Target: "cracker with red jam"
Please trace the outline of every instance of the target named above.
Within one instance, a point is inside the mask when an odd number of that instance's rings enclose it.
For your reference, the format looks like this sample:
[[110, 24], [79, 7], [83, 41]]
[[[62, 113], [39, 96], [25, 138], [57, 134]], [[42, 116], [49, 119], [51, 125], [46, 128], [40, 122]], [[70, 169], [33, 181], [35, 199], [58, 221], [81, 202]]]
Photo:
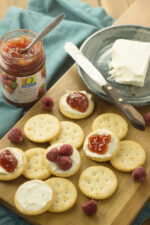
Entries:
[[90, 133], [85, 139], [83, 147], [84, 152], [88, 158], [89, 158], [95, 161], [101, 162], [110, 160], [112, 158], [119, 152], [120, 148], [120, 141], [116, 135], [116, 134], [111, 131], [112, 130], [104, 129], [99, 129]]
[[73, 145], [61, 143], [57, 143], [50, 146], [48, 148], [46, 152], [44, 157], [45, 163], [48, 167], [51, 173], [56, 176], [61, 177], [69, 177], [73, 175], [79, 170], [81, 163], [81, 159], [79, 151], [72, 146]]
[[94, 102], [92, 98], [92, 95], [88, 93], [85, 91], [66, 91], [66, 93], [60, 98], [59, 103], [59, 108], [61, 113], [65, 116], [72, 119], [82, 119], [87, 117], [92, 114], [92, 113], [94, 109]]
[[21, 149], [12, 147], [7, 147], [0, 150], [0, 180], [5, 181], [13, 180], [19, 177], [24, 172], [27, 160], [26, 161], [26, 157], [24, 153]]

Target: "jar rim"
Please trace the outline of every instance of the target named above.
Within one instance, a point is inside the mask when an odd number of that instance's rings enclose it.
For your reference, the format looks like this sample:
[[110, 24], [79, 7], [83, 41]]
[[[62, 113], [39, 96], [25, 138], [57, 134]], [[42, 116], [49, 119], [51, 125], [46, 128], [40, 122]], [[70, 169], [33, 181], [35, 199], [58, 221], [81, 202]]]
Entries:
[[[27, 34], [31, 34], [35, 35], [36, 38], [38, 35], [36, 32], [26, 29], [17, 29], [6, 33], [1, 39], [0, 44], [0, 48], [1, 52], [3, 52], [2, 50], [2, 46], [4, 41], [7, 36], [16, 32], [27, 32]], [[30, 55], [23, 60], [27, 60], [30, 59], [36, 56], [41, 51], [42, 47], [42, 40], [37, 41], [41, 43], [40, 44], [39, 49], [34, 53], [36, 54]], [[7, 55], [8, 58], [11, 59], [13, 58], [13, 60], [17, 60], [16, 61], [20, 59], [20, 58], [9, 56], [11, 55]]]

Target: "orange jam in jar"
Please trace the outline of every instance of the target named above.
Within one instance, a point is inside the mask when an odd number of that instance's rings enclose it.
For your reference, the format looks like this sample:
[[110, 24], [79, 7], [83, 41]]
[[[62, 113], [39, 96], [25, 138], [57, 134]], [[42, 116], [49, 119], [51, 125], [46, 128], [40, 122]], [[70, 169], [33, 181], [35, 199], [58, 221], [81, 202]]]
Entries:
[[46, 88], [46, 79], [45, 58], [45, 54], [43, 46], [42, 41], [38, 41], [26, 54], [22, 50], [26, 48], [32, 41], [32, 40], [36, 38], [37, 34], [28, 30], [17, 30], [8, 33], [1, 39], [0, 46], [0, 72], [2, 87], [2, 91], [5, 99], [10, 103], [16, 106], [21, 107], [26, 107], [31, 105], [37, 101], [45, 92]]

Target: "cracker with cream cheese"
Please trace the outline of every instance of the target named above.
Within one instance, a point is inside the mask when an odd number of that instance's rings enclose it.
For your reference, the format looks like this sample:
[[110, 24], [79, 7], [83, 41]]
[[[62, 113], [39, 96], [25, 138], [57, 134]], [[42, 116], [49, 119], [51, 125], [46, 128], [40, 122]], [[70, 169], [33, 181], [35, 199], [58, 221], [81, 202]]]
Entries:
[[[97, 129], [90, 133], [85, 139], [83, 146], [83, 150], [86, 156], [91, 159], [95, 161], [101, 162], [110, 160], [112, 158], [119, 152], [120, 148], [120, 141], [115, 133], [114, 134], [111, 130], [105, 129]], [[108, 143], [106, 143], [106, 147], [104, 146], [107, 138], [109, 139]], [[105, 151], [103, 151], [103, 148], [105, 148]], [[103, 137], [104, 136], [106, 137]]]
[[[61, 143], [56, 143], [58, 144], [54, 144], [48, 147], [44, 157], [45, 163], [49, 168], [50, 172], [54, 175], [60, 177], [69, 177], [75, 174], [79, 169], [81, 165], [81, 159], [79, 151], [72, 146], [73, 151], [71, 155], [69, 156], [65, 154], [61, 155], [60, 156], [58, 152], [58, 155], [57, 160], [53, 161], [55, 160], [51, 159], [47, 156], [54, 150], [52, 149], [57, 149], [59, 153], [61, 147], [67, 144]], [[63, 167], [69, 166], [67, 165], [68, 161], [72, 164], [66, 169], [67, 168], [62, 168], [63, 165]], [[61, 166], [60, 166], [61, 163], [62, 166]], [[63, 160], [64, 157], [64, 162]], [[67, 157], [67, 161], [66, 159]], [[50, 160], [54, 160], [52, 161]], [[54, 156], [55, 158], [55, 155]]]
[[[60, 98], [59, 103], [59, 108], [61, 113], [65, 116], [72, 119], [82, 119], [87, 117], [92, 114], [92, 113], [94, 109], [94, 102], [92, 98], [92, 95], [88, 93], [85, 91], [68, 91]], [[74, 94], [75, 93], [80, 93], [85, 95], [87, 100], [88, 100], [88, 106], [86, 110], [84, 111], [79, 111], [78, 109], [74, 108], [69, 104], [68, 104], [67, 100], [68, 96], [70, 96]], [[82, 102], [76, 98], [76, 102], [77, 100], [79, 102], [82, 107], [84, 103], [84, 101]], [[79, 104], [77, 102], [75, 103]], [[72, 98], [73, 100], [73, 97]]]
[[[13, 180], [19, 177], [24, 172], [26, 165], [27, 162], [26, 157], [24, 153], [21, 149], [14, 147], [6, 147], [0, 150], [0, 159], [2, 162], [4, 158], [5, 160], [5, 165], [7, 162], [7, 171], [1, 164], [0, 169], [0, 180], [5, 181]], [[13, 170], [11, 171], [12, 165], [14, 168], [14, 172]], [[12, 160], [10, 157], [11, 155], [9, 154], [12, 154]], [[14, 165], [15, 163], [16, 167], [15, 169]], [[9, 168], [9, 172], [8, 170]], [[4, 154], [5, 153], [7, 154]]]
[[53, 203], [54, 199], [54, 194], [52, 188], [44, 182], [40, 180], [30, 180], [32, 181], [28, 181], [19, 186], [15, 194], [14, 198], [14, 202], [17, 209], [17, 210], [23, 214], [28, 215], [38, 215], [43, 213], [46, 212]]

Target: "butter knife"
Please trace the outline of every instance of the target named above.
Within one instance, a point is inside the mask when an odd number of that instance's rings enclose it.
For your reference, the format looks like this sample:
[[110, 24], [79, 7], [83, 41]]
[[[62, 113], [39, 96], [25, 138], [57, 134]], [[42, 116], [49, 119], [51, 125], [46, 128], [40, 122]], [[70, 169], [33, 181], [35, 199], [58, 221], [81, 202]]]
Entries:
[[72, 42], [67, 42], [64, 47], [65, 50], [75, 61], [89, 76], [95, 83], [99, 85], [99, 86], [111, 99], [116, 106], [118, 108], [119, 108], [131, 124], [136, 128], [140, 130], [145, 130], [145, 122], [142, 115], [131, 105], [128, 103], [127, 102], [124, 97], [123, 97], [117, 92], [115, 88], [114, 88], [107, 82], [98, 69], [94, 66]]

